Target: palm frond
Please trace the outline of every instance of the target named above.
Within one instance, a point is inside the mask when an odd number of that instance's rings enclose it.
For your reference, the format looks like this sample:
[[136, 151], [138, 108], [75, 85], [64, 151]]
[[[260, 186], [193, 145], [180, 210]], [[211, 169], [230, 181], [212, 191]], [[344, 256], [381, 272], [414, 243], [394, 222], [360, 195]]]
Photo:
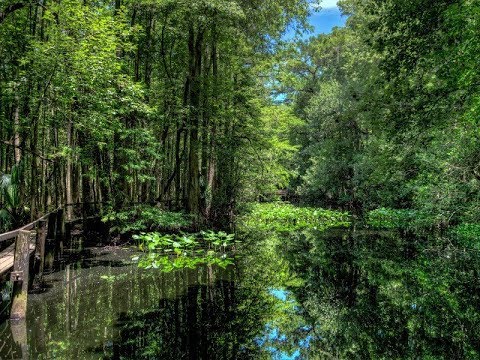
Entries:
[[1, 174], [0, 177], [0, 189], [2, 192], [11, 185], [12, 181], [12, 178], [10, 174]]
[[5, 209], [0, 209], [0, 229], [1, 231], [5, 231], [9, 230], [12, 224], [12, 217], [10, 213], [10, 212]]
[[23, 166], [20, 164], [16, 164], [18, 165], [14, 165], [11, 170], [11, 184], [14, 186], [20, 186], [21, 179], [23, 171]]

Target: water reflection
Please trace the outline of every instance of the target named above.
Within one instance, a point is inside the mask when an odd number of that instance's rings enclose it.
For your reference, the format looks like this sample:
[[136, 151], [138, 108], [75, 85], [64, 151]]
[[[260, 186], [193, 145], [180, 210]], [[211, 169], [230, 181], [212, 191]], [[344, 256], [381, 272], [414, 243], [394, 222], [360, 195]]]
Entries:
[[[305, 325], [298, 327], [294, 333], [287, 334], [282, 331], [285, 327], [274, 318], [271, 322], [267, 323], [265, 327], [263, 336], [257, 339], [258, 345], [270, 352], [272, 359], [287, 360], [301, 359], [301, 350], [308, 350], [312, 336], [310, 335], [311, 327]], [[293, 296], [290, 292], [284, 289], [271, 289], [270, 294], [280, 301], [283, 309], [284, 314], [289, 314], [288, 319], [290, 321], [294, 318], [301, 319], [301, 310]], [[285, 344], [293, 341], [295, 343], [294, 347], [288, 351], [282, 350], [281, 344]]]
[[182, 268], [166, 273], [158, 269], [142, 269], [131, 262], [132, 251], [91, 251], [80, 246], [69, 255], [65, 251], [45, 277], [46, 291], [31, 295], [25, 333], [6, 323], [0, 324], [0, 358], [63, 359], [387, 359], [478, 359], [480, 350], [480, 305], [479, 254], [456, 247], [452, 241], [445, 239], [404, 238], [397, 234], [360, 231], [334, 231], [325, 232], [306, 231], [282, 236], [262, 233], [250, 235], [234, 260], [234, 264], [224, 268], [210, 264], [200, 264], [194, 268]]
[[324, 234], [306, 233], [295, 235], [296, 240], [285, 243], [285, 251], [294, 270], [305, 282], [304, 288], [294, 289], [294, 294], [302, 305], [315, 330], [316, 336], [312, 345], [317, 354], [324, 354], [324, 358], [359, 359], [479, 359], [480, 341], [480, 307], [479, 254], [465, 251], [455, 247], [448, 239], [431, 239], [403, 238], [396, 234], [382, 234], [359, 231], [349, 233], [332, 231]]

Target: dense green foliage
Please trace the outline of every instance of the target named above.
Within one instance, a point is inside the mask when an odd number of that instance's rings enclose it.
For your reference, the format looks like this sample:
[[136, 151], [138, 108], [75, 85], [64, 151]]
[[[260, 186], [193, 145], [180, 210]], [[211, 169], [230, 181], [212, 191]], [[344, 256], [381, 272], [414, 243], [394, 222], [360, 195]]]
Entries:
[[476, 223], [477, 224], [467, 223], [463, 223], [453, 228], [450, 235], [457, 239], [462, 245], [467, 247], [476, 251], [480, 250], [480, 224]]
[[375, 229], [399, 229], [417, 231], [432, 231], [435, 227], [434, 219], [427, 213], [418, 210], [404, 209], [392, 209], [380, 208], [368, 212], [366, 215], [366, 225]]
[[333, 227], [348, 227], [350, 224], [350, 217], [348, 213], [307, 207], [299, 207], [286, 203], [260, 203], [251, 205], [250, 211], [244, 215], [240, 222], [241, 229], [245, 231], [251, 230], [258, 231], [276, 231], [285, 232], [299, 230], [307, 228], [322, 230]]
[[116, 211], [131, 203], [159, 201], [165, 208], [188, 211], [198, 218], [227, 224], [233, 216], [238, 200], [251, 200], [288, 182], [289, 172], [285, 170], [293, 149], [273, 123], [296, 123], [291, 109], [275, 110], [264, 84], [270, 71], [274, 52], [288, 25], [303, 27], [310, 9], [308, 0], [263, 1], [169, 0], [64, 1], [60, 2], [0, 0], [0, 173], [10, 173], [15, 165], [21, 164], [26, 171], [20, 182], [20, 202], [33, 216], [66, 203], [109, 202]]
[[131, 208], [127, 208], [120, 211], [115, 211], [111, 209], [103, 214], [102, 221], [110, 225], [110, 231], [113, 233], [126, 234], [134, 232], [159, 230], [172, 231], [176, 231], [187, 228], [192, 227], [192, 220], [188, 215], [183, 213], [166, 211], [154, 206], [142, 205], [138, 205]]
[[[30, 322], [39, 328], [22, 337], [14, 328], [12, 344], [22, 352], [64, 358], [100, 357], [105, 358], [209, 358], [462, 359], [480, 359], [480, 0], [339, 0], [339, 7], [348, 18], [346, 26], [305, 40], [285, 40], [287, 29], [306, 30], [308, 16], [321, 0], [184, 0], [46, 1], [0, 0], [0, 232], [6, 231], [63, 205], [70, 221], [76, 203], [98, 209], [115, 236], [136, 240], [138, 248], [113, 248], [131, 261], [96, 254], [83, 265], [77, 258], [89, 252], [82, 241], [73, 242], [82, 248], [64, 252], [64, 242], [47, 245], [61, 249], [40, 262], [55, 291], [36, 294]], [[207, 228], [238, 230], [236, 235], [220, 231], [192, 232]], [[61, 260], [62, 273], [52, 259]], [[242, 238], [242, 252], [236, 249]]]
[[386, 0], [342, 0], [339, 5], [349, 17], [346, 27], [285, 48], [281, 62], [284, 70], [279, 73], [279, 84], [289, 100], [293, 102], [298, 116], [306, 121], [302, 134], [298, 139], [301, 149], [297, 159], [299, 177], [293, 185], [311, 202], [324, 206], [341, 207], [355, 212], [380, 208], [415, 209], [432, 218], [433, 223], [442, 226], [463, 222], [479, 223], [480, 210], [480, 175], [479, 91], [480, 63], [477, 55], [480, 51], [479, 30], [480, 3], [475, 0], [408, 1]]
[[300, 147], [296, 143], [294, 133], [304, 125], [303, 121], [295, 115], [291, 106], [277, 105], [262, 106], [256, 137], [252, 139], [249, 149], [251, 155], [243, 167], [244, 173], [241, 184], [242, 192], [238, 199], [244, 203], [254, 200], [278, 200], [278, 190], [287, 188], [297, 175], [295, 168], [295, 157]]
[[[480, 222], [479, 64], [477, 54], [480, 50], [478, 23], [480, 5], [477, 0], [454, 0], [401, 2], [393, 0], [341, 0], [339, 5], [348, 18], [346, 27], [302, 41], [282, 42], [282, 36], [290, 25], [305, 28], [307, 16], [316, 4], [305, 0], [271, 1], [162, 0], [152, 1], [119, 0], [112, 3], [68, 0], [62, 4], [3, 0], [0, 4], [0, 172], [10, 175], [16, 165], [25, 169], [18, 184], [18, 209], [28, 209], [32, 216], [65, 203], [90, 202], [110, 203], [115, 212], [127, 204], [158, 202], [164, 209], [189, 211], [197, 223], [207, 220], [220, 225], [231, 225], [239, 205], [258, 200], [273, 200], [286, 188], [311, 204], [325, 208], [340, 208], [355, 214], [383, 208], [417, 211], [434, 227]], [[4, 191], [1, 196], [2, 208], [11, 209]]]

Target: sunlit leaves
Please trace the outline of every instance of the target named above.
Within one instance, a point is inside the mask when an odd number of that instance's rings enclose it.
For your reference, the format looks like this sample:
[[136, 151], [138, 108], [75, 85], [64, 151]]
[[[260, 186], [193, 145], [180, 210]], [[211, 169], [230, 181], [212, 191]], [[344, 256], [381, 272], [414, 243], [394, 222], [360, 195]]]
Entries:
[[234, 235], [221, 232], [208, 231], [197, 234], [185, 234], [175, 235], [155, 233], [143, 233], [132, 236], [138, 243], [139, 249], [147, 253], [142, 256], [136, 256], [134, 260], [139, 262], [139, 266], [148, 269], [152, 268], [159, 269], [164, 272], [170, 272], [176, 269], [180, 269], [189, 268], [193, 269], [200, 265], [214, 265], [224, 268], [234, 264], [234, 260], [230, 255], [239, 241], [234, 241]]
[[249, 231], [255, 231], [260, 230], [264, 231], [285, 232], [306, 229], [313, 229], [324, 230], [333, 227], [348, 227], [350, 224], [350, 215], [345, 212], [334, 211], [317, 208], [305, 207], [299, 207], [286, 203], [265, 203], [252, 205], [250, 211], [245, 214], [241, 220], [241, 225], [244, 230]]

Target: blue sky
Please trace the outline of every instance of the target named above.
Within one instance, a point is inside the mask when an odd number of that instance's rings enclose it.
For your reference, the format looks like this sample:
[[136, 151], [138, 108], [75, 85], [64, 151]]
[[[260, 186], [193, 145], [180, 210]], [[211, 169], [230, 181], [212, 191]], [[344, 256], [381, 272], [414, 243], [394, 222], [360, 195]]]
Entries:
[[314, 34], [326, 33], [330, 33], [334, 27], [339, 26], [344, 26], [346, 21], [346, 16], [342, 16], [339, 8], [335, 6], [336, 7], [323, 8], [318, 12], [315, 13], [310, 16], [310, 24], [314, 26], [315, 28]]
[[[339, 8], [336, 6], [337, 0], [323, 0], [321, 6], [321, 10], [313, 13], [309, 19], [310, 24], [315, 28], [314, 32], [309, 34], [305, 34], [303, 37], [307, 38], [313, 35], [316, 35], [322, 33], [330, 33], [334, 27], [339, 26], [344, 26], [346, 21], [347, 17], [342, 15]], [[291, 30], [284, 36], [287, 38], [292, 38], [295, 33]]]

